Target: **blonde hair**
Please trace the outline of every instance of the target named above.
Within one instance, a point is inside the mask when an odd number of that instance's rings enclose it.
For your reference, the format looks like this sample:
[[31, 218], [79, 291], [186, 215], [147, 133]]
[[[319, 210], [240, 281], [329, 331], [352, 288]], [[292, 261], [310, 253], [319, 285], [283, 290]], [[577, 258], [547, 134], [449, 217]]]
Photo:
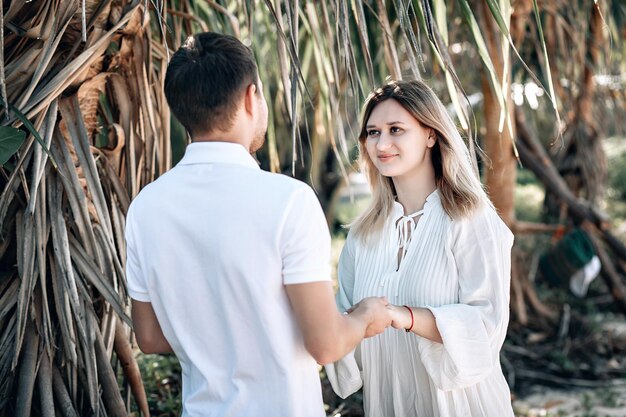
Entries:
[[436, 136], [436, 142], [431, 151], [431, 158], [435, 173], [436, 182], [444, 211], [453, 219], [469, 217], [482, 203], [491, 204], [478, 177], [473, 170], [468, 149], [445, 108], [434, 92], [424, 82], [417, 80], [409, 81], [392, 81], [372, 92], [366, 100], [363, 111], [359, 140], [360, 162], [367, 175], [372, 191], [372, 203], [350, 226], [357, 237], [366, 240], [381, 231], [392, 210], [395, 197], [395, 191], [392, 179], [381, 175], [369, 157], [366, 148], [367, 131], [366, 125], [374, 108], [383, 101], [394, 99], [418, 121], [427, 128], [432, 128]]

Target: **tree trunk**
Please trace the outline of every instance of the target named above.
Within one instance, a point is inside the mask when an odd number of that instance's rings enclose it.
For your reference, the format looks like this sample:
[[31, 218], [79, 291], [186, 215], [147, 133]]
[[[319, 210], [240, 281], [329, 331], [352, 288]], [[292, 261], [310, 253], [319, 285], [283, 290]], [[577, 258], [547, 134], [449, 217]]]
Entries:
[[603, 39], [602, 27], [603, 21], [598, 5], [594, 3], [590, 16], [589, 31], [586, 43], [586, 56], [580, 90], [575, 104], [574, 115], [564, 134], [565, 148], [557, 155], [557, 166], [559, 171], [577, 197], [582, 197], [596, 205], [604, 195], [607, 179], [607, 163], [598, 126], [594, 119], [593, 111], [595, 90], [594, 69], [598, 62]]
[[[511, 122], [513, 133], [509, 130], [506, 123], [501, 133], [499, 129], [499, 125], [501, 110], [496, 96], [484, 71], [481, 84], [484, 97], [484, 115], [486, 132], [484, 138], [484, 146], [487, 158], [484, 174], [486, 184], [491, 200], [506, 224], [512, 227], [515, 220], [514, 192], [516, 181], [516, 161], [513, 151], [513, 141], [514, 127]], [[505, 87], [503, 92], [509, 116], [512, 121], [514, 107], [510, 91], [511, 71], [509, 51], [506, 47], [506, 56], [503, 56], [503, 39], [492, 16], [483, 3], [479, 2], [480, 7], [483, 31], [489, 52], [499, 80], [506, 80]], [[505, 62], [507, 62], [505, 75]]]
[[[620, 259], [626, 259], [626, 246], [611, 234], [603, 215], [594, 208], [586, 204], [574, 196], [564, 180], [559, 174], [542, 146], [526, 127], [520, 112], [517, 119], [519, 135], [518, 147], [522, 163], [536, 175], [546, 185], [546, 190], [551, 192], [559, 202], [567, 206], [570, 214], [575, 222], [581, 224], [591, 237], [602, 265], [602, 276], [610, 290], [616, 304], [622, 312], [626, 312], [626, 291], [623, 280], [618, 271]], [[619, 259], [614, 263], [595, 234], [601, 237]]]

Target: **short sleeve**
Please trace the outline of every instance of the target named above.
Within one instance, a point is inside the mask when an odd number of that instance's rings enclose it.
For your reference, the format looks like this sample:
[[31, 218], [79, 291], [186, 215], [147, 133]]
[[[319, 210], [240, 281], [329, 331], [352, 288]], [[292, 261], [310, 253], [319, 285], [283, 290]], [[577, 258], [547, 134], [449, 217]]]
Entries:
[[128, 292], [131, 298], [138, 301], [147, 302], [151, 302], [148, 291], [148, 287], [145, 281], [145, 277], [140, 267], [137, 248], [138, 242], [134, 232], [135, 226], [135, 219], [131, 205], [127, 215], [125, 231], [126, 249], [126, 275]]
[[344, 312], [350, 308], [354, 303], [353, 293], [354, 289], [355, 273], [355, 239], [350, 232], [347, 237], [338, 262], [337, 276], [338, 274], [338, 290], [336, 298], [337, 306], [340, 311]]
[[419, 344], [420, 353], [425, 367], [436, 386], [444, 391], [468, 387], [479, 382], [491, 374], [499, 362], [499, 353], [505, 338], [509, 317], [509, 300], [511, 257], [511, 249], [513, 242], [513, 235], [491, 207], [484, 207], [470, 219], [460, 222], [450, 239], [450, 248], [458, 271], [459, 289], [459, 303], [430, 308], [436, 320], [437, 327], [443, 340], [443, 344], [421, 338]]
[[330, 261], [331, 241], [325, 217], [318, 200], [311, 188], [304, 186], [294, 192], [290, 199], [286, 212], [280, 240], [281, 253], [283, 262], [282, 269], [283, 283], [287, 285], [330, 280]]

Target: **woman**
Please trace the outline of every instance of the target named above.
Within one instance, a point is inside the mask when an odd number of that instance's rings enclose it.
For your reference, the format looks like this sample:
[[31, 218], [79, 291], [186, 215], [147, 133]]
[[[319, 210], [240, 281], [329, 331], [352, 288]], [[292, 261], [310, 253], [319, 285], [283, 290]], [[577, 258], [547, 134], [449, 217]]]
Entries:
[[336, 392], [344, 398], [363, 386], [365, 415], [373, 417], [479, 416], [500, 417], [513, 416], [509, 390], [499, 362], [499, 352], [505, 338], [509, 315], [510, 253], [514, 237], [496, 213], [472, 168], [468, 150], [442, 104], [430, 88], [420, 81], [393, 81], [373, 92], [366, 101], [359, 138], [361, 155], [373, 192], [372, 203], [353, 224], [340, 258], [338, 305], [344, 312], [366, 296], [387, 296], [393, 327], [376, 337], [364, 340], [353, 354], [327, 367], [327, 373]]

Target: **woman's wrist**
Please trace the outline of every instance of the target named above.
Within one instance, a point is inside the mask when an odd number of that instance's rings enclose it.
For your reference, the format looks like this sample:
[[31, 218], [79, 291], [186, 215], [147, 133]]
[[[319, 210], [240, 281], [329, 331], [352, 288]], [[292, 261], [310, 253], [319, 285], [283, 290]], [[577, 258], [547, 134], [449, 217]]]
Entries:
[[404, 326], [404, 328], [407, 333], [412, 331], [413, 328], [415, 323], [415, 319], [414, 314], [412, 308], [406, 305], [401, 306], [408, 312], [410, 319], [408, 326]]
[[412, 310], [410, 311], [407, 307], [409, 306], [397, 305], [388, 305], [392, 319], [392, 327], [398, 330], [407, 330], [411, 328], [412, 323], [411, 316]]

